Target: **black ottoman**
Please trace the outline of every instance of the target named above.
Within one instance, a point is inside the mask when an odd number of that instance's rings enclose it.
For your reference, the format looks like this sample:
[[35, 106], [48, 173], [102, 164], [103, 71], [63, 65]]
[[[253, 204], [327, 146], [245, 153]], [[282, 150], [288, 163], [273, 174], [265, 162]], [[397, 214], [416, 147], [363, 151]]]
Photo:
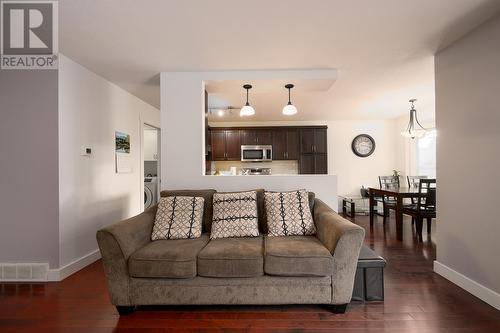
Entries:
[[384, 291], [383, 270], [386, 264], [385, 259], [379, 256], [367, 246], [363, 245], [361, 249], [358, 261], [354, 284], [352, 300], [357, 301], [384, 301]]

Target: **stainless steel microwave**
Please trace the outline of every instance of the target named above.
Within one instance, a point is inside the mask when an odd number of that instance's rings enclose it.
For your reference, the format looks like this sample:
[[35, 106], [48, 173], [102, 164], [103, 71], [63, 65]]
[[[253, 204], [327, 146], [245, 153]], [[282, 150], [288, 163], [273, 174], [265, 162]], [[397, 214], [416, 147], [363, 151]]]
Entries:
[[272, 161], [272, 145], [241, 145], [241, 161], [246, 162], [255, 162]]

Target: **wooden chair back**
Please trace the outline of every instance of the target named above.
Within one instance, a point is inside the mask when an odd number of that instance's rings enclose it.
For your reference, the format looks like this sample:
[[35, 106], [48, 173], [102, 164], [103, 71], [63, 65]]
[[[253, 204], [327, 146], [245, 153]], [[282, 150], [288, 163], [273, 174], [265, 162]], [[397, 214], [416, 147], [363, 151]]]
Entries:
[[419, 187], [419, 183], [421, 179], [428, 179], [428, 177], [426, 176], [407, 176], [407, 180], [408, 186], [409, 188], [413, 188], [417, 189]]
[[[408, 187], [412, 189], [418, 189], [419, 187], [419, 183], [421, 179], [426, 179], [429, 177], [425, 176], [407, 176], [407, 179]], [[412, 205], [417, 203], [417, 198], [411, 198]]]
[[436, 210], [436, 179], [420, 179], [419, 186], [419, 195], [417, 205], [417, 210], [425, 210], [429, 211]]
[[399, 177], [393, 176], [379, 176], [379, 184], [381, 189], [385, 189], [398, 188], [400, 187]]

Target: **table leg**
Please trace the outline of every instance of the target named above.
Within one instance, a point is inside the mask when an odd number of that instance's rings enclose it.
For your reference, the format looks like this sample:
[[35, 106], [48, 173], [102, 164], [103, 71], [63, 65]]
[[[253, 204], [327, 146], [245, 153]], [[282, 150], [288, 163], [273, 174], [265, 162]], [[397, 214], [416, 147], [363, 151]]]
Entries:
[[403, 199], [401, 196], [397, 196], [396, 215], [396, 226], [397, 240], [402, 241], [403, 239]]
[[355, 202], [353, 201], [352, 200], [350, 204], [351, 210], [351, 217], [354, 218], [355, 218]]
[[346, 201], [344, 198], [342, 201], [342, 210], [343, 214], [346, 214], [347, 215], [346, 205]]
[[371, 190], [369, 193], [369, 207], [370, 223], [370, 227], [373, 227], [374, 219], [374, 207], [375, 201], [374, 196]]

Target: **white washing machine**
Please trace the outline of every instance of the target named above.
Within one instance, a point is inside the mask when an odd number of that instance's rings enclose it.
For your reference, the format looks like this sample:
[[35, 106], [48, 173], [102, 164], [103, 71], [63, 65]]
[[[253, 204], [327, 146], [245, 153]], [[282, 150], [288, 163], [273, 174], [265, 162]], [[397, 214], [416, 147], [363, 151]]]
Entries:
[[158, 202], [157, 186], [157, 177], [145, 177], [144, 182], [144, 209], [146, 209], [154, 205]]

